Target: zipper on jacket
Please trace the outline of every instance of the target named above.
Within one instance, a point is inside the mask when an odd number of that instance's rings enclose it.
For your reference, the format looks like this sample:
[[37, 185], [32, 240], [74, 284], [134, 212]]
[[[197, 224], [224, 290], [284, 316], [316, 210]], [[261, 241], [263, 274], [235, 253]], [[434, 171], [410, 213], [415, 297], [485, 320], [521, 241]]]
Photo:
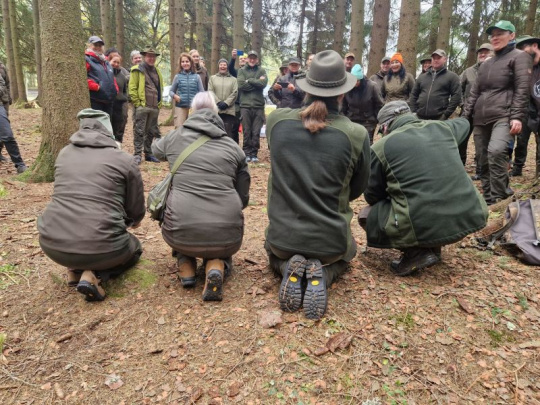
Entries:
[[[426, 102], [426, 106], [425, 113], [426, 119], [428, 116], [429, 99], [433, 84], [437, 74], [437, 72], [436, 71], [434, 75], [432, 72], [432, 80], [428, 94]], [[397, 223], [397, 218], [396, 220], [396, 225]], [[397, 228], [397, 225], [396, 226]]]

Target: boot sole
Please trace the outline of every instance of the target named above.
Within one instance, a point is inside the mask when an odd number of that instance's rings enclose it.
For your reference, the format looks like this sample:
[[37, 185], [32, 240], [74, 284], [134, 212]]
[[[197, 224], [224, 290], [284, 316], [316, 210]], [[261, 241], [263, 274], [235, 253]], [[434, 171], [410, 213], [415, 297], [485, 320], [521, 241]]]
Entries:
[[196, 277], [183, 277], [185, 278], [180, 278], [180, 281], [181, 283], [184, 288], [191, 288], [195, 287], [196, 283]]
[[305, 272], [304, 263], [306, 260], [302, 255], [294, 255], [287, 263], [287, 267], [280, 286], [279, 293], [279, 302], [281, 310], [288, 312], [295, 312], [302, 306], [303, 296], [302, 280]]
[[442, 260], [433, 254], [420, 261], [416, 266], [414, 266], [410, 269], [403, 271], [398, 271], [397, 267], [395, 268], [391, 265], [391, 269], [394, 274], [401, 277], [409, 275], [426, 268], [428, 268], [440, 262]]
[[222, 289], [223, 285], [223, 280], [222, 273], [218, 270], [210, 270], [207, 274], [205, 287], [203, 293], [203, 301], [222, 301], [223, 291]]
[[106, 296], [101, 294], [96, 286], [88, 282], [83, 280], [78, 283], [77, 287], [77, 291], [85, 296], [85, 300], [90, 302], [97, 301], [103, 301]]
[[319, 260], [312, 260], [309, 268], [306, 269], [307, 286], [306, 288], [303, 305], [306, 318], [317, 320], [321, 318], [325, 314], [327, 307], [327, 301], [328, 301], [326, 284], [324, 278], [324, 271]]

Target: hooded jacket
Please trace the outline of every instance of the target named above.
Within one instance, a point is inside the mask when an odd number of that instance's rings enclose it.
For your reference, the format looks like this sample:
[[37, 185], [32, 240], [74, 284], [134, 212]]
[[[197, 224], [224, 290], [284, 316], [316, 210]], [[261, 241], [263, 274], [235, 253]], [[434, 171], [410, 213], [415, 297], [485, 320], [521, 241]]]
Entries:
[[354, 88], [345, 95], [343, 102], [342, 113], [354, 122], [365, 126], [371, 130], [374, 130], [377, 124], [377, 114], [384, 104], [377, 84], [370, 80], [363, 78], [359, 86]]
[[463, 115], [466, 119], [474, 116], [473, 125], [487, 125], [502, 119], [513, 120], [519, 120], [526, 124], [527, 109], [529, 101], [529, 91], [532, 61], [531, 57], [525, 52], [515, 49], [515, 44], [511, 44], [496, 52], [493, 56], [482, 63], [478, 70], [478, 75], [477, 79], [472, 87], [470, 95], [466, 102]]
[[129, 243], [128, 227], [140, 223], [145, 216], [144, 189], [140, 171], [132, 156], [119, 150], [111, 134], [97, 119], [87, 118], [81, 120], [79, 130], [71, 136], [69, 145], [63, 148], [55, 162], [55, 179], [52, 200], [37, 221], [41, 245], [52, 250], [69, 253], [99, 254], [117, 251], [126, 248]]
[[114, 101], [119, 90], [114, 74], [113, 69], [108, 62], [90, 50], [86, 50], [85, 53], [87, 76], [87, 81], [91, 99], [99, 102], [109, 104]]
[[366, 202], [373, 207], [368, 215], [366, 228], [368, 246], [380, 248], [406, 248], [418, 246], [439, 246], [455, 242], [469, 234], [483, 228], [486, 224], [488, 213], [486, 203], [475, 187], [463, 166], [458, 151], [458, 145], [468, 136], [470, 125], [466, 119], [460, 118], [444, 121], [419, 120], [412, 114], [405, 114], [395, 119], [389, 126], [389, 133], [371, 147], [371, 175], [364, 195]]
[[381, 70], [376, 73], [372, 75], [369, 79], [370, 80], [377, 84], [379, 91], [383, 90], [382, 89], [383, 82], [386, 75]]
[[250, 177], [244, 153], [234, 140], [227, 136], [221, 118], [210, 109], [202, 109], [191, 114], [181, 127], [171, 132], [152, 145], [153, 154], [160, 160], [168, 160], [170, 169], [182, 151], [202, 135], [208, 135], [211, 139], [190, 154], [181, 165], [173, 177], [172, 186], [168, 198], [162, 226], [162, 233], [165, 241], [171, 245], [184, 245], [196, 247], [222, 247], [240, 242], [243, 237], [243, 216], [242, 209], [248, 205], [249, 196]]
[[226, 103], [229, 107], [224, 110], [220, 110], [218, 114], [224, 114], [235, 115], [235, 102], [238, 96], [238, 84], [237, 79], [233, 77], [230, 73], [226, 72], [225, 74], [219, 73], [210, 77], [208, 88], [209, 91], [213, 93], [216, 103], [222, 101]]

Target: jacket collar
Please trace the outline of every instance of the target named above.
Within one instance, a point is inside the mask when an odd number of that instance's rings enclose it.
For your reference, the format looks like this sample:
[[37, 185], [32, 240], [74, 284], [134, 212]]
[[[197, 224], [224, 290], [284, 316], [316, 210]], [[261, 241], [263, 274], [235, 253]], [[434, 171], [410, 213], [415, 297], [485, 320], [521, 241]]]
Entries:
[[514, 49], [515, 49], [515, 43], [509, 43], [506, 47], [500, 50], [495, 52], [495, 55], [498, 56], [502, 56], [510, 52]]
[[419, 121], [421, 120], [417, 118], [417, 116], [411, 113], [406, 113], [399, 116], [392, 122], [388, 128], [388, 135], [389, 135], [394, 131], [402, 126], [414, 121]]

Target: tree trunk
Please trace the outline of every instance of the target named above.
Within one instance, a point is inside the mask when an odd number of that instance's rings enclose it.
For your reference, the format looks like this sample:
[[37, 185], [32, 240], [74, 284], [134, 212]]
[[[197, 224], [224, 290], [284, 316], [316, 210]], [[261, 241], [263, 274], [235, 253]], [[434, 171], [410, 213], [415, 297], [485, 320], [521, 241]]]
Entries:
[[16, 77], [17, 82], [18, 98], [13, 100], [14, 103], [19, 102], [27, 103], [26, 89], [22, 66], [22, 61], [20, 55], [20, 47], [18, 35], [16, 27], [18, 27], [17, 22], [16, 16], [17, 16], [14, 0], [10, 0], [9, 8], [9, 12], [11, 29], [11, 37], [13, 45], [13, 59], [15, 71], [14, 72]]
[[102, 38], [105, 43], [105, 49], [106, 49], [112, 46], [112, 39], [111, 16], [111, 7], [110, 0], [100, 0], [100, 10], [102, 33]]
[[[54, 181], [54, 164], [59, 152], [68, 142], [70, 137], [78, 128], [77, 114], [81, 109], [90, 107], [89, 92], [87, 86], [84, 53], [81, 45], [84, 41], [79, 0], [40, 0], [41, 31], [43, 48], [43, 54], [52, 56], [43, 58], [43, 88], [42, 137], [40, 151], [33, 168], [31, 179], [37, 182]], [[58, 52], [58, 39], [62, 38], [62, 52]]]
[[253, 0], [252, 30], [252, 49], [259, 53], [259, 58], [261, 58], [262, 40], [262, 0]]
[[313, 29], [312, 38], [311, 51], [312, 55], [317, 53], [318, 35], [319, 28], [320, 6], [321, 0], [315, 0], [315, 9], [314, 18]]
[[170, 70], [171, 84], [177, 71], [177, 57], [178, 51], [177, 51], [175, 31], [176, 31], [176, 27], [175, 23], [176, 19], [176, 14], [174, 4], [175, 0], [168, 0], [169, 22], [169, 41], [170, 63]]
[[530, 0], [528, 11], [526, 19], [525, 30], [524, 34], [532, 36], [534, 31], [535, 20], [538, 4], [538, 0]]
[[221, 35], [223, 31], [222, 20], [222, 4], [221, 0], [213, 0], [213, 10], [212, 33], [211, 62], [210, 71], [212, 75], [217, 73], [218, 67], [218, 61], [220, 57], [220, 45]]
[[42, 90], [42, 70], [41, 47], [41, 37], [39, 9], [39, 0], [32, 0], [32, 11], [34, 30], [35, 59], [36, 61], [36, 71], [38, 86], [38, 95], [36, 99], [37, 103], [40, 104], [40, 97]]
[[351, 33], [350, 38], [349, 51], [355, 54], [357, 63], [362, 65], [362, 61], [364, 41], [364, 0], [352, 0], [351, 11]]
[[301, 11], [301, 13], [299, 19], [299, 35], [297, 43], [297, 49], [296, 51], [298, 59], [299, 57], [302, 61], [303, 53], [303, 42], [304, 28], [305, 16], [306, 6], [307, 0], [302, 0]]
[[124, 19], [124, 0], [115, 0], [115, 20], [116, 42], [116, 46], [119, 52], [122, 57], [124, 62], [124, 66], [130, 66], [129, 56], [125, 54], [125, 42]]
[[196, 45], [197, 49], [201, 55], [204, 51], [204, 45], [205, 31], [204, 27], [206, 16], [204, 5], [204, 0], [196, 0]]
[[402, 53], [406, 70], [414, 76], [417, 68], [416, 61], [416, 51], [418, 34], [418, 30], [420, 14], [420, 0], [402, 0], [401, 3], [398, 44], [397, 46], [398, 52]]
[[429, 38], [428, 53], [433, 52], [437, 47], [437, 41], [439, 29], [440, 14], [440, 10], [441, 0], [433, 0], [433, 3], [431, 13], [431, 17]]
[[480, 27], [480, 18], [482, 10], [482, 0], [474, 0], [474, 5], [473, 14], [469, 31], [470, 35], [469, 38], [469, 42], [467, 52], [467, 61], [466, 65], [467, 67], [471, 66], [475, 64], [477, 59], [477, 50], [479, 39], [478, 34]]
[[7, 60], [7, 64], [10, 81], [10, 91], [12, 100], [14, 101], [18, 99], [18, 91], [17, 80], [14, 61], [13, 48], [13, 43], [11, 33], [11, 25], [9, 15], [9, 0], [2, 0], [2, 12], [3, 16], [4, 36], [6, 50]]
[[337, 52], [342, 55], [343, 53], [344, 38], [345, 22], [345, 16], [346, 0], [336, 0], [336, 6], [334, 24], [334, 38], [333, 49]]
[[[451, 20], [453, 7], [453, 0], [442, 0], [441, 10], [440, 15], [439, 32], [437, 38], [437, 42], [436, 49], [442, 49], [448, 52], [449, 51], [448, 47], [449, 43], [450, 31]], [[434, 49], [429, 51], [434, 52]]]
[[369, 51], [368, 77], [374, 74], [379, 70], [380, 62], [385, 55], [389, 28], [390, 0], [375, 0], [373, 15], [373, 26], [372, 30], [370, 52]]
[[174, 34], [175, 56], [175, 63], [177, 67], [178, 60], [180, 53], [185, 52], [185, 26], [186, 22], [185, 17], [185, 0], [174, 0]]
[[244, 50], [245, 46], [244, 31], [244, 4], [243, 0], [233, 0], [233, 48], [235, 49]]

